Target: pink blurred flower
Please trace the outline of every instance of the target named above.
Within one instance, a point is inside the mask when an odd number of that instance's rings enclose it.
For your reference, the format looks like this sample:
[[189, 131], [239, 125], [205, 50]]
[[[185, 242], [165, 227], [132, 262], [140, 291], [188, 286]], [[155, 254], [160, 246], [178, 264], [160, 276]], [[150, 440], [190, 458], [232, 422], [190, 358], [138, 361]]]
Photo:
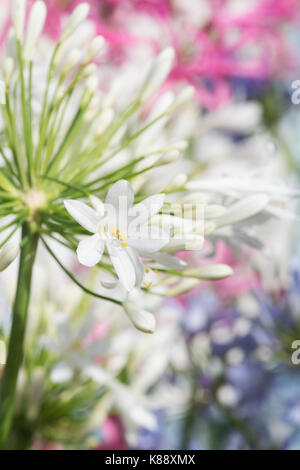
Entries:
[[125, 450], [129, 448], [124, 437], [124, 432], [119, 416], [109, 416], [105, 421], [101, 427], [100, 431], [102, 439], [101, 440], [101, 444], [94, 449], [96, 450]]

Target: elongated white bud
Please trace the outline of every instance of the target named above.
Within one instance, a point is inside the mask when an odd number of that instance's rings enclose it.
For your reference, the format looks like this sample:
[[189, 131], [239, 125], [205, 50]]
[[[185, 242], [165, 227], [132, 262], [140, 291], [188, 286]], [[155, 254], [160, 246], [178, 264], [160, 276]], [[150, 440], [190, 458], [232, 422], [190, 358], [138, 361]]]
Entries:
[[0, 270], [1, 272], [5, 270], [15, 259], [18, 256], [19, 252], [19, 244], [14, 242], [9, 242], [1, 249], [0, 254]]
[[132, 303], [128, 302], [123, 304], [124, 309], [129, 318], [135, 327], [139, 330], [145, 333], [154, 333], [156, 324], [155, 318], [153, 314], [142, 309], [140, 309]]
[[0, 82], [0, 104], [5, 104], [5, 84], [1, 79]]
[[180, 281], [177, 285], [169, 290], [168, 291], [168, 296], [172, 297], [175, 296], [180, 295], [191, 290], [199, 285], [199, 280], [194, 278], [185, 278]]
[[82, 73], [82, 78], [85, 79], [94, 74], [97, 72], [97, 68], [96, 64], [92, 63], [91, 63], [85, 67]]
[[230, 206], [225, 214], [216, 220], [217, 226], [218, 227], [225, 225], [233, 224], [247, 219], [261, 212], [267, 205], [269, 201], [268, 196], [263, 194], [257, 195], [250, 196], [239, 201]]
[[45, 3], [42, 1], [36, 1], [32, 7], [29, 18], [27, 29], [25, 42], [24, 49], [24, 58], [28, 61], [32, 60], [37, 41], [44, 27], [47, 11]]
[[230, 276], [233, 274], [233, 270], [230, 266], [223, 264], [218, 264], [214, 265], [208, 266], [202, 268], [190, 269], [185, 270], [184, 273], [185, 275], [193, 278], [209, 280], [216, 280], [225, 278]]
[[171, 112], [180, 107], [183, 106], [190, 101], [191, 101], [195, 94], [195, 88], [192, 86], [188, 86], [184, 88], [183, 88], [175, 98], [174, 102], [171, 105], [167, 111]]
[[173, 150], [163, 154], [153, 166], [159, 166], [171, 163], [178, 159], [180, 152], [177, 150]]
[[16, 37], [17, 40], [21, 40], [23, 38], [26, 7], [27, 0], [11, 0], [11, 13], [12, 21]]
[[3, 73], [4, 79], [6, 86], [8, 86], [10, 82], [13, 73], [14, 67], [14, 62], [12, 58], [10, 57], [6, 57], [4, 62]]
[[86, 60], [87, 62], [92, 60], [100, 53], [103, 48], [105, 43], [105, 39], [101, 36], [96, 36], [92, 41], [88, 49], [87, 54]]
[[4, 342], [0, 340], [0, 366], [5, 364], [6, 362], [6, 349], [5, 344]]
[[73, 11], [61, 36], [61, 41], [63, 41], [71, 35], [86, 18], [89, 12], [90, 8], [89, 4], [86, 2], [79, 4]]
[[173, 63], [175, 55], [173, 48], [169, 47], [161, 52], [154, 61], [153, 65], [146, 79], [144, 84], [141, 89], [140, 95], [140, 99], [142, 102], [146, 102], [160, 87], [170, 73]]

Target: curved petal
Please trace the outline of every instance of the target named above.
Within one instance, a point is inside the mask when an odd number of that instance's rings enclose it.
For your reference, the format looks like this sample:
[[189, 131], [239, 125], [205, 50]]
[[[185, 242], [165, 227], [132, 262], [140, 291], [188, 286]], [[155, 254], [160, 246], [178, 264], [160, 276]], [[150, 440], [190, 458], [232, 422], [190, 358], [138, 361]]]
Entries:
[[127, 291], [131, 291], [135, 285], [137, 276], [136, 275], [135, 267], [132, 261], [125, 248], [121, 247], [115, 247], [107, 243], [107, 248], [111, 261], [118, 276], [120, 281], [123, 285]]
[[73, 371], [71, 367], [66, 363], [62, 362], [58, 362], [53, 368], [50, 373], [50, 380], [54, 383], [61, 383], [69, 381], [72, 377], [73, 375]]
[[130, 257], [133, 264], [135, 268], [136, 276], [136, 286], [140, 286], [143, 280], [144, 276], [144, 265], [140, 259], [137, 253], [132, 248], [128, 247], [127, 250], [127, 252]]
[[153, 260], [170, 269], [183, 269], [187, 264], [185, 261], [178, 258], [167, 253], [162, 252], [158, 252], [158, 253], [153, 254], [152, 258]]
[[86, 266], [91, 267], [97, 264], [101, 259], [103, 253], [104, 247], [104, 242], [100, 238], [98, 234], [89, 237], [81, 241], [78, 246], [77, 251], [77, 256], [80, 263]]
[[118, 182], [114, 183], [111, 187], [108, 192], [105, 200], [105, 204], [109, 204], [114, 206], [118, 210], [123, 203], [128, 209], [132, 206], [134, 199], [134, 192], [129, 182], [125, 180], [119, 180]]
[[154, 195], [147, 198], [141, 202], [133, 206], [129, 211], [128, 216], [133, 219], [136, 219], [139, 225], [141, 225], [145, 223], [155, 215], [156, 215], [161, 208], [164, 202], [165, 194], [157, 194], [159, 195]]
[[83, 227], [90, 232], [95, 233], [97, 228], [99, 218], [96, 211], [91, 208], [87, 205], [79, 201], [75, 200], [65, 200], [64, 203], [66, 209], [73, 218]]
[[169, 242], [170, 238], [168, 234], [159, 227], [155, 226], [147, 226], [139, 228], [135, 238], [134, 235], [126, 240], [127, 245], [134, 248], [140, 252], [152, 253], [158, 251], [165, 246]]

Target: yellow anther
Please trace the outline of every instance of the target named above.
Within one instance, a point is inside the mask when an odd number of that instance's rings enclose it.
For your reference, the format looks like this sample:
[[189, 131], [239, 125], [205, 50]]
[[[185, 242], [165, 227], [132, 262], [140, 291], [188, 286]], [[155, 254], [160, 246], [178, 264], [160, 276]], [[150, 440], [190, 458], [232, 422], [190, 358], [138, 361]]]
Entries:
[[156, 269], [155, 268], [154, 273], [158, 275], [159, 273], [160, 272]]
[[144, 272], [148, 273], [149, 272], [149, 268], [145, 267], [144, 270]]
[[144, 281], [143, 284], [145, 287], [150, 288], [152, 286], [152, 282], [148, 282], [148, 283]]
[[120, 243], [125, 247], [129, 246], [124, 242]]

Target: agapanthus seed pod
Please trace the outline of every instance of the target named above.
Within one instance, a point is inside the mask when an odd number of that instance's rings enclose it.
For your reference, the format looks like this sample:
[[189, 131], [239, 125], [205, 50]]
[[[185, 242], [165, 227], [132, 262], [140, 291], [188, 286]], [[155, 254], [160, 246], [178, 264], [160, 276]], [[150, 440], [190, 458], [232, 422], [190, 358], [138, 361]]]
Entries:
[[19, 244], [15, 242], [8, 242], [0, 251], [0, 270], [1, 272], [5, 270], [15, 259], [18, 256], [19, 252]]
[[25, 42], [24, 49], [24, 59], [28, 61], [32, 60], [32, 59], [37, 41], [43, 29], [45, 23], [47, 10], [44, 1], [36, 1], [32, 7], [29, 18], [28, 23]]
[[212, 280], [216, 280], [223, 279], [232, 275], [233, 274], [233, 270], [230, 266], [223, 264], [217, 264], [215, 265], [207, 266], [200, 268], [184, 270], [184, 274], [187, 276], [193, 277], [199, 279]]

